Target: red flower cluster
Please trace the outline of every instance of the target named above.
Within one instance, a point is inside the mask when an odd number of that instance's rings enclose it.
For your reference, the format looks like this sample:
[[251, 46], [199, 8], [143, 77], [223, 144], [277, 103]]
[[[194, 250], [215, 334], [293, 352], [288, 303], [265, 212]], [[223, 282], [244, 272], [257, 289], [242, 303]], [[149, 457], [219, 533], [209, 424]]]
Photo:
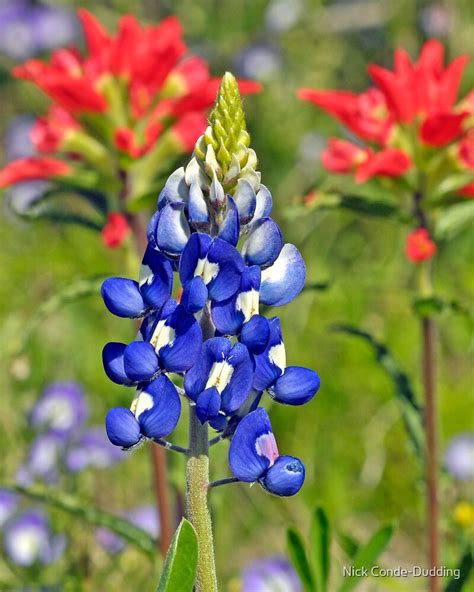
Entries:
[[375, 86], [360, 94], [343, 91], [300, 89], [297, 96], [313, 103], [337, 119], [365, 144], [358, 145], [346, 140], [332, 139], [323, 154], [323, 164], [330, 171], [340, 173], [354, 173], [357, 181], [361, 183], [378, 176], [397, 177], [405, 174], [414, 166], [415, 154], [419, 155], [420, 151], [427, 161], [435, 155], [434, 149], [446, 148], [447, 154], [454, 143], [457, 147], [451, 168], [474, 170], [472, 150], [474, 127], [474, 92], [458, 105], [456, 101], [463, 70], [468, 60], [467, 56], [459, 56], [445, 68], [443, 45], [434, 39], [423, 46], [418, 62], [413, 63], [405, 51], [400, 49], [395, 52], [394, 72], [376, 65], [369, 66], [369, 73]]
[[420, 263], [429, 259], [436, 253], [437, 248], [435, 243], [431, 239], [426, 228], [418, 228], [408, 234], [406, 241], [406, 247], [405, 252], [408, 259], [415, 263]]
[[110, 249], [116, 248], [122, 245], [125, 240], [131, 235], [131, 229], [125, 216], [118, 212], [113, 212], [107, 215], [107, 222], [103, 228], [101, 233], [103, 242]]
[[[65, 174], [70, 186], [85, 168], [96, 170], [100, 183], [106, 188], [115, 187], [126, 178], [128, 194], [134, 197], [153, 191], [153, 181], [167, 170], [159, 170], [160, 165], [184, 152], [190, 152], [207, 125], [207, 112], [214, 102], [221, 79], [212, 77], [205, 61], [188, 53], [179, 21], [171, 16], [158, 24], [142, 27], [134, 17], [127, 15], [121, 18], [117, 33], [111, 36], [88, 10], [80, 10], [78, 14], [84, 30], [87, 51], [84, 56], [76, 48], [55, 50], [49, 63], [33, 59], [14, 69], [15, 76], [33, 83], [54, 101], [46, 116], [38, 118], [32, 133], [32, 141], [40, 156], [13, 162], [0, 171], [0, 187], [26, 180], [52, 178], [58, 183]], [[261, 88], [256, 82], [240, 82], [240, 89], [243, 94], [258, 92]]]

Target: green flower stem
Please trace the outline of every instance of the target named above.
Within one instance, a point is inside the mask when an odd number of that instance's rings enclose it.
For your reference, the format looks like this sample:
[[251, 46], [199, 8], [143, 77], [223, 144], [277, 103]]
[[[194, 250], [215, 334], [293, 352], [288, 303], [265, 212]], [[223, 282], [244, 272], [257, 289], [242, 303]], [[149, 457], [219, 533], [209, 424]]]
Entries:
[[198, 558], [197, 577], [195, 585], [196, 592], [218, 592], [215, 565], [212, 526], [208, 502], [209, 468], [208, 443], [208, 430], [207, 423], [202, 425], [197, 416], [194, 407], [190, 407], [190, 436], [189, 445], [190, 451], [187, 462], [186, 471], [187, 486], [186, 491], [187, 516], [193, 525], [198, 536]]
[[[208, 426], [206, 422], [203, 426], [199, 420], [194, 406], [190, 406], [189, 450], [186, 471], [186, 496], [187, 516], [196, 531], [198, 540], [198, 562], [195, 592], [218, 592], [215, 564], [212, 525], [208, 502], [209, 470], [209, 457]], [[213, 327], [210, 315], [209, 308], [205, 308], [200, 322], [204, 340], [213, 335]]]

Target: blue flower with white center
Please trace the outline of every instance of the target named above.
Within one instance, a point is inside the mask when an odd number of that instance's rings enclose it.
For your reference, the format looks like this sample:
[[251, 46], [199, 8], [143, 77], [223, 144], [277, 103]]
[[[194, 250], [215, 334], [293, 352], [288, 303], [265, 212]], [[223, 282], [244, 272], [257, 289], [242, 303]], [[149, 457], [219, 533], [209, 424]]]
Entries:
[[120, 317], [127, 318], [141, 318], [152, 309], [159, 310], [170, 297], [173, 284], [173, 271], [171, 263], [165, 256], [149, 246], [145, 253], [142, 263], [139, 282], [126, 278], [110, 278], [104, 281], [101, 292], [105, 304], [110, 312]]
[[220, 302], [232, 296], [237, 290], [240, 284], [241, 276], [245, 268], [241, 255], [233, 246], [224, 240], [201, 233], [195, 233], [190, 238], [181, 255], [179, 267], [179, 275], [183, 288], [183, 304], [189, 306], [188, 310], [196, 312], [202, 308], [208, 299], [214, 302]]
[[216, 337], [206, 341], [203, 346], [201, 355], [197, 362], [185, 375], [184, 384], [186, 393], [190, 399], [196, 403], [196, 411], [201, 423], [215, 419], [220, 415], [231, 415], [244, 403], [251, 389], [253, 377], [254, 362], [246, 346], [240, 343], [232, 344], [229, 339], [222, 337]]
[[195, 318], [173, 300], [169, 300], [160, 312], [147, 316], [142, 324], [139, 335], [143, 341], [134, 341], [128, 345], [121, 343], [113, 342], [106, 344], [103, 350], [103, 362], [105, 371], [111, 380], [119, 384], [132, 385], [150, 381], [162, 371], [181, 373], [189, 369], [194, 363], [200, 351], [202, 342], [202, 335], [200, 327]]
[[278, 402], [291, 405], [300, 405], [308, 402], [316, 393], [320, 386], [320, 380], [318, 375], [314, 370], [296, 366], [286, 366], [286, 352], [282, 337], [279, 318], [275, 317], [269, 321], [270, 333], [267, 346], [264, 352], [255, 356], [255, 372], [253, 388], [258, 391], [267, 390], [271, 397]]
[[53, 534], [44, 513], [40, 510], [31, 509], [27, 511], [8, 522], [4, 529], [4, 546], [6, 554], [17, 565], [23, 567], [30, 567], [36, 564], [50, 564], [59, 559], [66, 547], [66, 539], [63, 535]]
[[37, 429], [46, 429], [51, 433], [59, 437], [66, 439], [83, 426], [88, 414], [88, 408], [82, 387], [78, 383], [72, 382], [56, 382], [49, 385], [43, 392], [31, 411], [30, 420], [31, 426]]
[[119, 407], [114, 408], [109, 411], [106, 418], [106, 429], [108, 437], [112, 443], [125, 449], [135, 446], [145, 438], [154, 439], [159, 439], [171, 433], [177, 425], [181, 410], [181, 402], [175, 385], [164, 375], [160, 375], [146, 386], [143, 390], [139, 391], [132, 403], [131, 408]]
[[234, 477], [238, 480], [251, 483], [258, 482], [269, 492], [280, 496], [290, 496], [296, 494], [300, 489], [305, 479], [305, 469], [303, 463], [298, 458], [290, 456], [280, 456], [266, 409], [260, 408], [248, 414], [238, 425], [232, 439], [229, 450], [229, 464]]
[[259, 559], [244, 568], [241, 578], [242, 586], [241, 592], [303, 592], [302, 585], [295, 571], [286, 558], [282, 557], [267, 557], [269, 558]]

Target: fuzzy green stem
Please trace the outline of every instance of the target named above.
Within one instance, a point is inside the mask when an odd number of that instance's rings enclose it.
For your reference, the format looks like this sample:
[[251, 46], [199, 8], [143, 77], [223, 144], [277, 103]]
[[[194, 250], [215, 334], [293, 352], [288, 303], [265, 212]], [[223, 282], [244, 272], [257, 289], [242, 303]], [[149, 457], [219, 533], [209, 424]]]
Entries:
[[207, 423], [202, 425], [197, 416], [194, 407], [190, 407], [190, 432], [189, 447], [190, 451], [187, 462], [186, 473], [187, 486], [186, 491], [187, 515], [197, 533], [198, 543], [198, 562], [195, 592], [218, 592], [214, 553], [212, 526], [208, 502], [209, 468], [208, 445], [208, 430]]

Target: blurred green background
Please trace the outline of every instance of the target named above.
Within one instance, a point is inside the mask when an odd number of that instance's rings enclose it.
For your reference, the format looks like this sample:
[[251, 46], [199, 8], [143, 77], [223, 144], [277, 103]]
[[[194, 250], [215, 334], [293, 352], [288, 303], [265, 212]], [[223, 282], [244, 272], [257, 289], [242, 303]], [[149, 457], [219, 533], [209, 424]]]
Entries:
[[[329, 330], [334, 323], [349, 323], [362, 327], [389, 345], [394, 355], [413, 380], [418, 394], [419, 344], [418, 324], [411, 311], [410, 292], [415, 273], [403, 256], [405, 229], [392, 220], [358, 217], [347, 211], [314, 212], [289, 221], [282, 216], [286, 206], [315, 186], [324, 175], [317, 158], [328, 134], [338, 132], [336, 124], [310, 105], [296, 100], [295, 89], [304, 86], [363, 90], [368, 84], [366, 68], [369, 61], [390, 65], [394, 48], [402, 46], [415, 56], [424, 40], [433, 36], [444, 41], [449, 57], [471, 50], [474, 37], [474, 6], [470, 0], [432, 1], [201, 0], [101, 0], [90, 8], [112, 31], [120, 15], [130, 13], [150, 23], [173, 13], [181, 19], [190, 49], [206, 58], [216, 76], [229, 69], [243, 77], [255, 77], [265, 85], [262, 94], [245, 99], [248, 124], [264, 183], [271, 189], [286, 239], [301, 247], [308, 265], [308, 282], [328, 282], [325, 290], [307, 292], [280, 311], [289, 364], [307, 365], [318, 370], [323, 384], [314, 402], [302, 409], [272, 405], [271, 416], [280, 451], [302, 457], [307, 467], [307, 483], [296, 499], [274, 499], [258, 487], [232, 486], [212, 492], [218, 567], [224, 591], [251, 559], [285, 551], [285, 530], [291, 523], [306, 532], [311, 508], [319, 501], [326, 509], [337, 530], [348, 531], [363, 540], [383, 521], [397, 520], [399, 527], [382, 564], [390, 566], [424, 564], [424, 507], [420, 474], [409, 448], [394, 397], [393, 386], [365, 344]], [[132, 327], [108, 314], [98, 296], [67, 305], [38, 324], [22, 353], [18, 354], [22, 335], [40, 305], [72, 280], [95, 275], [126, 275], [122, 251], [105, 251], [98, 235], [86, 229], [20, 221], [5, 205], [0, 221], [0, 305], [1, 431], [1, 482], [11, 481], [32, 437], [27, 422], [28, 411], [44, 385], [58, 379], [77, 380], [84, 384], [95, 424], [100, 424], [110, 406], [129, 403], [129, 392], [110, 383], [102, 371], [101, 350], [106, 340], [128, 340]], [[94, 529], [65, 514], [52, 511], [55, 526], [68, 532], [69, 552], [44, 578], [61, 577], [65, 590], [152, 590], [154, 573], [149, 560], [131, 548], [114, 560], [94, 544]], [[466, 318], [445, 313], [439, 316], [439, 385], [442, 450], [452, 436], [473, 428], [472, 326]], [[113, 469], [83, 472], [73, 483], [62, 483], [89, 503], [112, 512], [153, 500], [149, 455], [142, 449]], [[442, 250], [437, 261], [435, 281], [437, 295], [469, 305], [473, 297], [472, 272], [473, 234], [463, 233]], [[18, 113], [41, 113], [47, 103], [37, 92], [7, 76], [13, 60], [0, 57], [0, 132]], [[442, 491], [443, 564], [457, 563], [463, 533], [453, 520], [454, 505], [470, 492], [450, 483]], [[378, 580], [364, 582], [362, 590], [423, 590], [423, 581]], [[228, 475], [225, 444], [211, 451], [212, 478]], [[183, 489], [184, 460], [171, 454], [169, 460], [175, 488]], [[463, 94], [473, 86], [474, 65], [471, 61], [462, 84]], [[0, 562], [0, 581], [15, 581], [7, 567]], [[185, 421], [172, 439], [184, 443]], [[72, 1], [50, 3], [76, 7], [90, 4]], [[334, 546], [335, 561], [343, 561], [339, 548]]]

